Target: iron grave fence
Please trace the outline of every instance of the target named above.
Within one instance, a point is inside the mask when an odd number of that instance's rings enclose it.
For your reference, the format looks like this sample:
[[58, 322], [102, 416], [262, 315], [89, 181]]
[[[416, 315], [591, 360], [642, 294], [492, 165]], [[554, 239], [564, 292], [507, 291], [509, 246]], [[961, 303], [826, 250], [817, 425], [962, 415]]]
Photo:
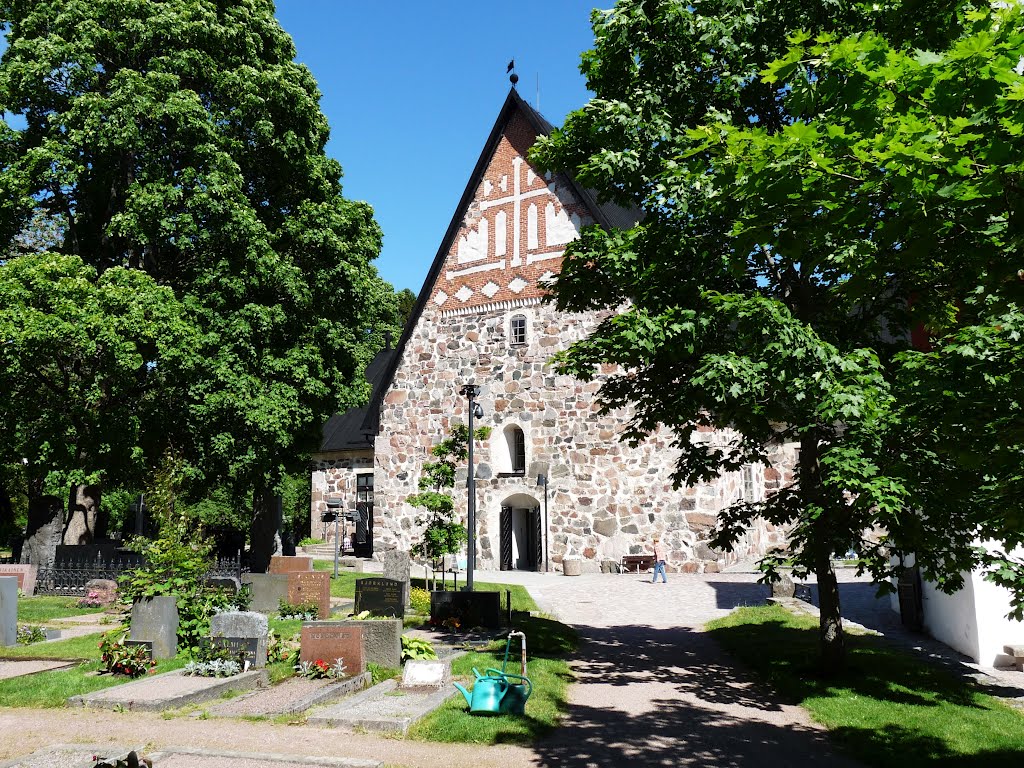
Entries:
[[[83, 597], [87, 594], [86, 584], [95, 579], [105, 579], [114, 581], [127, 572], [138, 568], [144, 565], [144, 557], [134, 553], [117, 553], [111, 557], [73, 558], [56, 561], [52, 567], [40, 569], [37, 578], [35, 595], [56, 595], [78, 597]], [[242, 573], [248, 570], [240, 557], [216, 559], [204, 577], [207, 580], [214, 578], [233, 578], [240, 581]]]

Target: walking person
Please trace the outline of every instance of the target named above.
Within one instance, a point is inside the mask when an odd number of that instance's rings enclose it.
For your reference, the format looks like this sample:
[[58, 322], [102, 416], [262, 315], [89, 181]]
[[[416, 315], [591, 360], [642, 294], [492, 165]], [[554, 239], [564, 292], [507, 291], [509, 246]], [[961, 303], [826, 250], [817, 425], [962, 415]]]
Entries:
[[664, 550], [660, 542], [660, 538], [656, 535], [653, 540], [653, 552], [655, 563], [651, 582], [656, 583], [659, 571], [661, 575], [663, 583], [667, 583], [666, 571], [665, 569], [666, 563]]

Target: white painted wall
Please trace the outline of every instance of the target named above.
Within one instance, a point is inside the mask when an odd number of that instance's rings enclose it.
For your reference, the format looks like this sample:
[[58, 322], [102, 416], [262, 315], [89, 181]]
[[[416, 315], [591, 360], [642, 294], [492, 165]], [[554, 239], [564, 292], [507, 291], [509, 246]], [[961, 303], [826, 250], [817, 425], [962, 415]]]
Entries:
[[[925, 628], [930, 635], [985, 666], [1002, 666], [1010, 663], [1010, 658], [1003, 653], [1003, 646], [1009, 644], [1024, 644], [1024, 623], [1005, 618], [1010, 610], [1010, 595], [1007, 590], [985, 580], [982, 572], [964, 574], [965, 587], [953, 595], [942, 594], [932, 583], [924, 582], [922, 590]], [[891, 600], [894, 611], [900, 610], [895, 595]], [[1023, 553], [1014, 553], [1017, 557]]]

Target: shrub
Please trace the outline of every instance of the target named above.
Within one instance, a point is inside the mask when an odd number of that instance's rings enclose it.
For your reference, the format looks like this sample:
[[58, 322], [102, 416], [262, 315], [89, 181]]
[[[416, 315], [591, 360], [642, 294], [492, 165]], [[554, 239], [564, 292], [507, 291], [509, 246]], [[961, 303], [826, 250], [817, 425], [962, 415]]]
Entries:
[[300, 654], [300, 643], [298, 635], [294, 635], [288, 639], [283, 638], [271, 630], [268, 635], [268, 663], [283, 662], [294, 668], [298, 663]]
[[77, 606], [81, 608], [95, 608], [100, 607], [104, 604], [100, 592], [91, 589], [85, 597], [78, 601]]
[[422, 615], [429, 615], [431, 606], [430, 597], [430, 591], [420, 588], [412, 588], [410, 592], [410, 603], [413, 610]]
[[340, 679], [346, 677], [345, 672], [346, 668], [342, 658], [337, 658], [332, 665], [321, 659], [318, 659], [313, 662], [300, 662], [294, 666], [297, 676], [304, 677], [310, 679]]
[[298, 542], [298, 546], [306, 546], [317, 545], [325, 543], [325, 540], [321, 538], [305, 537]]
[[437, 659], [437, 655], [430, 643], [424, 639], [403, 635], [401, 636], [402, 647], [402, 662], [412, 659], [421, 660], [428, 660]]
[[18, 625], [16, 640], [18, 644], [26, 645], [42, 641], [46, 639], [46, 635], [45, 631], [42, 627], [30, 625]]
[[228, 677], [240, 674], [243, 670], [243, 666], [237, 661], [230, 659], [218, 659], [220, 658], [207, 661], [189, 661], [184, 668], [184, 674], [190, 676], [215, 677]]
[[147, 648], [141, 645], [126, 645], [125, 641], [127, 637], [127, 632], [108, 632], [103, 635], [99, 645], [101, 653], [101, 660], [104, 665], [105, 671], [112, 674], [119, 674], [134, 678], [141, 676], [156, 666], [156, 662], [150, 658]]
[[283, 599], [280, 599], [278, 613], [281, 619], [287, 619], [316, 620], [319, 616], [319, 605], [315, 602], [308, 602], [297, 604], [292, 604]]

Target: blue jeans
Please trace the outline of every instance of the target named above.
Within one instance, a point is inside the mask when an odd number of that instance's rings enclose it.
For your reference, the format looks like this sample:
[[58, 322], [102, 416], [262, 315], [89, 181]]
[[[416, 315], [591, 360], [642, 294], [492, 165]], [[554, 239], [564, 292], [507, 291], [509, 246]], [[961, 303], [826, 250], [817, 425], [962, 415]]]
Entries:
[[660, 573], [662, 577], [663, 583], [667, 583], [665, 567], [665, 560], [660, 560], [655, 563], [652, 579], [652, 583], [656, 582], [658, 574]]

